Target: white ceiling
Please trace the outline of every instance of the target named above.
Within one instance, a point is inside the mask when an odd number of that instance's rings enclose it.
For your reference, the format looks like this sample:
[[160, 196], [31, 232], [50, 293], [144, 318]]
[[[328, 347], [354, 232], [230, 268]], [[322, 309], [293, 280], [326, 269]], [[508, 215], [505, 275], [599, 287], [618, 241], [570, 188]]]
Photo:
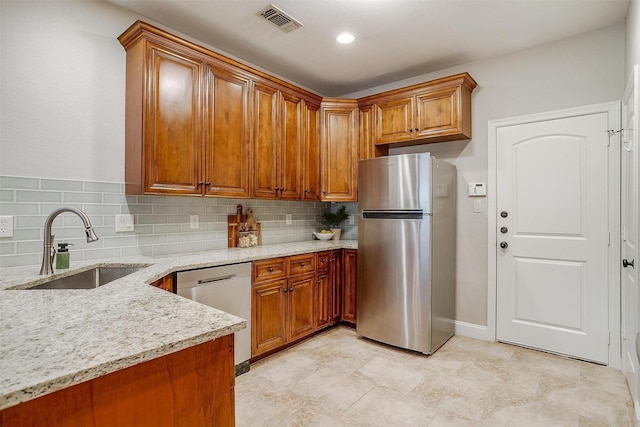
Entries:
[[[629, 0], [107, 0], [296, 83], [324, 96], [339, 96], [387, 83], [478, 60], [501, 55], [608, 26], [625, 18]], [[305, 25], [287, 34], [255, 14], [271, 3]], [[334, 39], [342, 30], [356, 34], [356, 41], [349, 45], [339, 45]]]

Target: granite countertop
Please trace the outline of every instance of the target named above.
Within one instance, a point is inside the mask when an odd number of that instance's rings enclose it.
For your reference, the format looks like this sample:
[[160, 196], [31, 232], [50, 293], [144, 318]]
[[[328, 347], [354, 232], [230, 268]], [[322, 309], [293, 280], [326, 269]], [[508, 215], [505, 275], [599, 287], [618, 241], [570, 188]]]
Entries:
[[[37, 397], [149, 360], [233, 333], [246, 327], [246, 320], [148, 285], [171, 272], [342, 248], [357, 249], [357, 241], [342, 240], [338, 241], [312, 241], [260, 246], [251, 248], [234, 248], [162, 257], [135, 257], [78, 262], [72, 262], [70, 268], [45, 278], [38, 275], [39, 266], [17, 267], [0, 269], [0, 357], [0, 410]], [[26, 289], [56, 278], [63, 277], [98, 266], [135, 265], [147, 267], [95, 289], [83, 290], [30, 290]]]

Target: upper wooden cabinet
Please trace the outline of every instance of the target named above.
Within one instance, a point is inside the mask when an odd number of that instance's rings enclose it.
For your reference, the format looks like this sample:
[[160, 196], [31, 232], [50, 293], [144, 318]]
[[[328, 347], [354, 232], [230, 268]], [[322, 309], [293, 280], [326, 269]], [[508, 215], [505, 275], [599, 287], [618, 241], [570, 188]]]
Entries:
[[319, 169], [318, 148], [318, 125], [317, 112], [319, 103], [303, 98], [304, 95], [257, 81], [254, 85], [254, 102], [253, 117], [254, 173], [253, 198], [275, 198], [293, 200], [318, 200], [317, 170]]
[[341, 202], [357, 200], [357, 160], [388, 155], [388, 148], [471, 138], [471, 94], [477, 83], [465, 73], [358, 99], [323, 98], [296, 86], [138, 20], [118, 38], [127, 52], [126, 62], [125, 182], [127, 194], [164, 194]]
[[217, 196], [235, 198], [278, 198], [294, 200], [319, 200], [319, 107], [321, 97], [145, 23], [138, 21], [118, 38], [127, 52], [125, 181], [127, 194], [164, 194]]
[[359, 99], [358, 102], [361, 112], [373, 107], [373, 146], [361, 147], [362, 158], [368, 158], [378, 155], [375, 151], [389, 147], [377, 148], [381, 146], [404, 146], [471, 138], [471, 94], [477, 84], [467, 72], [428, 82]]
[[207, 64], [205, 68], [206, 87], [205, 100], [205, 156], [204, 171], [205, 181], [204, 188], [205, 194], [229, 197], [240, 197], [245, 198], [250, 196], [250, 157], [251, 149], [250, 145], [249, 100], [251, 80], [247, 77], [230, 71], [219, 69]]
[[302, 178], [302, 200], [309, 201], [317, 201], [321, 200], [321, 164], [320, 160], [321, 152], [320, 123], [320, 104], [309, 101], [304, 101], [303, 112], [303, 155]]
[[322, 201], [357, 201], [357, 166], [358, 146], [357, 142], [358, 130], [357, 124], [358, 116], [358, 108], [355, 100], [333, 99], [326, 99], [322, 101], [321, 122], [321, 157]]
[[127, 194], [201, 194], [202, 166], [202, 82], [203, 63], [188, 49], [175, 46], [165, 46], [141, 39], [127, 51], [125, 177]]

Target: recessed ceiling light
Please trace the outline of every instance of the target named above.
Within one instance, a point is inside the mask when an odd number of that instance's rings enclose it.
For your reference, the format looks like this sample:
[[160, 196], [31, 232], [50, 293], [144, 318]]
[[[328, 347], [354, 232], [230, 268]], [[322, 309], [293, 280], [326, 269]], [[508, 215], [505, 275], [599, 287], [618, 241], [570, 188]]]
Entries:
[[355, 36], [351, 33], [345, 32], [346, 33], [342, 33], [336, 37], [336, 39], [339, 43], [343, 44], [347, 44], [352, 42], [355, 40]]

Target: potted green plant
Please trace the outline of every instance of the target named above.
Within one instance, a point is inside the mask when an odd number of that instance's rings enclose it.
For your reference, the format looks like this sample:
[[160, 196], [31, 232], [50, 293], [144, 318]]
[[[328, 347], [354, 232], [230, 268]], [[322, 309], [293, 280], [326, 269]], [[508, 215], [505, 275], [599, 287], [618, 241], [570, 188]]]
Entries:
[[326, 212], [322, 214], [322, 219], [321, 223], [329, 227], [331, 231], [335, 233], [333, 239], [336, 240], [340, 240], [341, 236], [341, 231], [340, 226], [347, 218], [348, 220], [349, 215], [346, 211], [346, 206], [342, 205], [336, 212]]

